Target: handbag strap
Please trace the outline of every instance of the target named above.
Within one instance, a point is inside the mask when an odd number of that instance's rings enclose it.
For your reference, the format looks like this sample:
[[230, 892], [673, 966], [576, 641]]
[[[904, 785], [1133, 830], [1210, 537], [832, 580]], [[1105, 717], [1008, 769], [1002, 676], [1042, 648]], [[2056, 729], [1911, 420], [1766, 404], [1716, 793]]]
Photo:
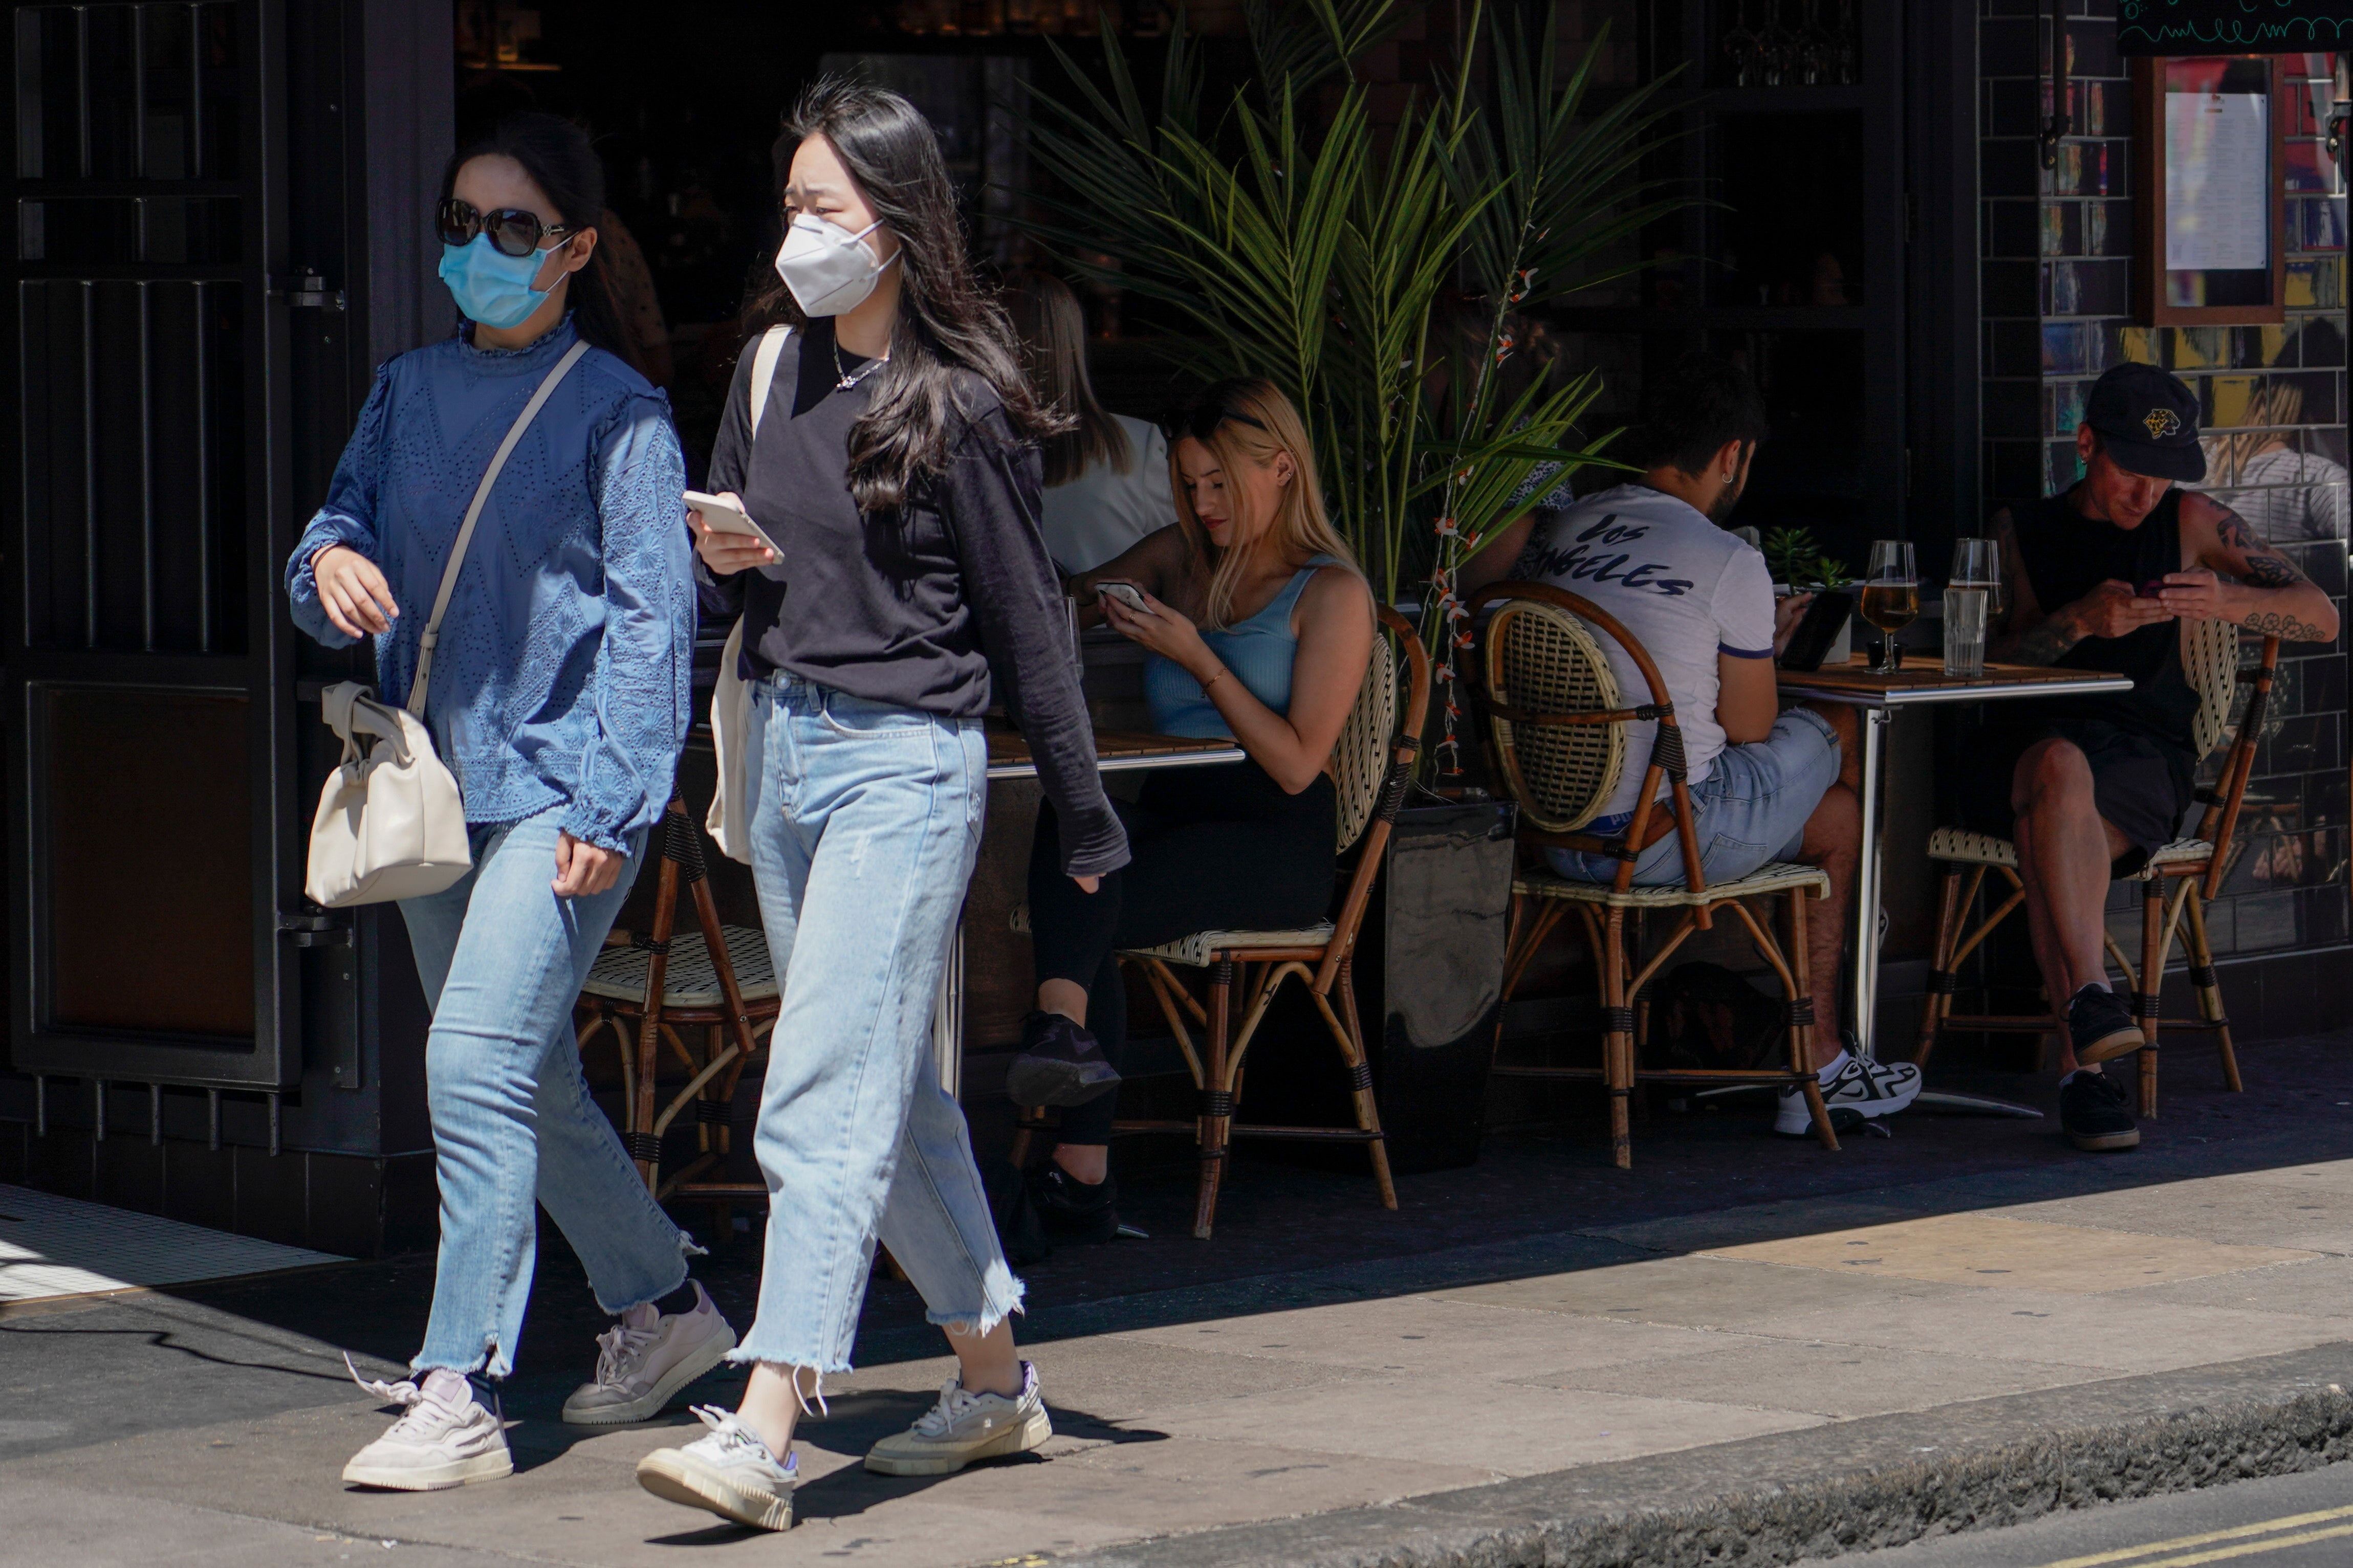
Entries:
[[431, 615], [423, 632], [417, 670], [406, 709], [412, 717], [423, 720], [438, 631], [458, 582], [479, 518], [499, 476], [514, 447], [564, 377], [591, 347], [585, 340], [576, 342], [547, 374], [514, 422], [491, 459], [473, 496], [439, 583]]
[[749, 419], [751, 435], [755, 439], [770, 395], [776, 372], [782, 350], [790, 333], [789, 326], [779, 324], [765, 331], [755, 351], [750, 395]]

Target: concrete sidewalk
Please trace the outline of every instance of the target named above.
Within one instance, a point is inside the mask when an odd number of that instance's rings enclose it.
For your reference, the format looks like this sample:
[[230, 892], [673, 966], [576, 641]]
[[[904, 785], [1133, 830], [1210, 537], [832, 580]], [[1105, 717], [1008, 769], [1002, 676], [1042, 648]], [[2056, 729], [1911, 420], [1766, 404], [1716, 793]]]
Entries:
[[[535, 1338], [539, 1382], [508, 1399], [520, 1469], [511, 1481], [422, 1497], [345, 1491], [336, 1472], [389, 1418], [344, 1379], [333, 1333], [300, 1332], [200, 1300], [156, 1294], [0, 1321], [0, 1562], [225, 1562], [245, 1568], [365, 1559], [607, 1564], [675, 1563], [681, 1545], [764, 1563], [863, 1561], [913, 1567], [1011, 1562], [1303, 1561], [1298, 1524], [1259, 1536], [1225, 1527], [1326, 1515], [1350, 1520], [1349, 1562], [1398, 1500], [1531, 1493], [1670, 1454], [1694, 1496], [1711, 1475], [1919, 1462], [1923, 1433], [1968, 1430], [1990, 1444], [2086, 1419], [2160, 1414], [2227, 1385], [2295, 1390], [2353, 1377], [2353, 1107], [2341, 1043], [2313, 1115], [2289, 1130], [2153, 1147], [2127, 1162], [2073, 1160], [1553, 1232], [1060, 1305], [1039, 1296], [1028, 1326], [1059, 1432], [1039, 1457], [927, 1483], [868, 1478], [858, 1456], [927, 1406], [952, 1362], [883, 1358], [829, 1386], [833, 1416], [804, 1426], [802, 1526], [782, 1539], [727, 1528], [642, 1494], [630, 1475], [639, 1455], [698, 1429], [681, 1410], [665, 1425], [584, 1436], [553, 1420], [561, 1388], [579, 1376], [589, 1347]], [[155, 1425], [92, 1403], [161, 1398], [169, 1386], [206, 1391], [196, 1415]], [[732, 1380], [712, 1377], [695, 1396], [725, 1399]], [[415, 1290], [422, 1268], [412, 1264], [386, 1289]]]

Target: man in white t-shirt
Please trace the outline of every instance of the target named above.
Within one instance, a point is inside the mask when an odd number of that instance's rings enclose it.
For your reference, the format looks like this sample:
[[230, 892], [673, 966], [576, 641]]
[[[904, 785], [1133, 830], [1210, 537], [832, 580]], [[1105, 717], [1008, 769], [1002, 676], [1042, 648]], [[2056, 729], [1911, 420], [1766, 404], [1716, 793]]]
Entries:
[[[1867, 1063], [1852, 1052], [1839, 1026], [1839, 972], [1861, 835], [1853, 720], [1846, 709], [1780, 708], [1774, 663], [1808, 601], [1776, 599], [1762, 554], [1720, 525], [1736, 505], [1767, 423], [1761, 401], [1746, 374], [1724, 360], [1694, 354], [1647, 390], [1644, 422], [1629, 431], [1615, 454], [1643, 467], [1640, 479], [1582, 498], [1566, 510], [1513, 523], [1460, 573], [1463, 597], [1502, 578], [1547, 583], [1590, 600], [1625, 626], [1660, 668], [1683, 735], [1703, 873], [1712, 886], [1747, 875], [1771, 861], [1794, 861], [1824, 869], [1831, 889], [1811, 913], [1807, 963], [1818, 1018], [1814, 1060], [1824, 1098], [1840, 1122], [1884, 1116], [1907, 1107], [1920, 1089], [1915, 1067]], [[1629, 763], [1617, 793], [1586, 831], [1608, 837], [1630, 822], [1638, 801], [1656, 722], [1629, 725]], [[1679, 837], [1670, 831], [1635, 861], [1634, 882], [1653, 885], [1683, 881]], [[1556, 848], [1547, 852], [1561, 875], [1596, 882], [1612, 879], [1617, 860]], [[1612, 637], [1599, 636], [1628, 701], [1648, 701], [1646, 679]], [[1811, 1131], [1805, 1100], [1793, 1088], [1782, 1093], [1776, 1130], [1797, 1136]]]

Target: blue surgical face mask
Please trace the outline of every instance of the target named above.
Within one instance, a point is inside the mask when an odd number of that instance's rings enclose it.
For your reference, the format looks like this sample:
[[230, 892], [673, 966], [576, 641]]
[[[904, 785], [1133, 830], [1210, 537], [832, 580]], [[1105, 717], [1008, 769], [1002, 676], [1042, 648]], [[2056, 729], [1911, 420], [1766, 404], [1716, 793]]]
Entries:
[[464, 246], [444, 245], [438, 275], [448, 285], [461, 313], [478, 324], [501, 330], [522, 325], [544, 302], [554, 290], [531, 287], [548, 259], [549, 252], [536, 250], [525, 258], [512, 258], [497, 251], [487, 234], [481, 234]]

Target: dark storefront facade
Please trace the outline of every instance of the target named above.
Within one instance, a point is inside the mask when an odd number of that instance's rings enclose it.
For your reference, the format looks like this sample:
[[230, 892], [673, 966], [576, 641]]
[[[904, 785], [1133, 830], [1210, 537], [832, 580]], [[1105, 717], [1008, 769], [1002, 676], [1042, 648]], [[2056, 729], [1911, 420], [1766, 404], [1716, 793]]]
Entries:
[[[811, 27], [776, 9], [690, 2], [648, 14], [595, 0], [178, 0], [14, 8], [12, 306], [0, 326], [9, 428], [0, 494], [0, 759], [5, 759], [0, 1177], [331, 1251], [368, 1255], [430, 1241], [434, 1195], [421, 1081], [425, 1016], [396, 912], [322, 917], [300, 899], [302, 837], [330, 753], [316, 692], [361, 666], [300, 639], [286, 620], [279, 574], [381, 359], [441, 334], [451, 318], [425, 220], [460, 120], [523, 102], [587, 118], [607, 156], [611, 206], [646, 251], [669, 322], [670, 392], [698, 468], [734, 347], [724, 321], [772, 229], [766, 146], [792, 87], [823, 68], [861, 69], [910, 94], [940, 123], [990, 258], [1020, 258], [1005, 205], [1028, 178], [1006, 101], [1057, 77], [1050, 38], [1089, 58], [1077, 9], [1036, 0], [877, 0]], [[2115, 52], [2115, 0], [2068, 0], [2069, 130], [2044, 169], [2051, 24], [2027, 1], [1557, 0], [1565, 51], [1608, 34], [1607, 82], [1674, 78], [1677, 173], [1715, 199], [1642, 239], [1652, 268], [1546, 322], [1565, 366], [1603, 372], [1606, 417], [1635, 406], [1645, 368], [1697, 345], [1743, 356], [1771, 401], [1778, 433], [1736, 523], [1805, 527], [1852, 563], [1873, 537], [1912, 537], [1928, 573], [1996, 507], [2068, 482], [2083, 387], [2119, 358], [2162, 363], [2200, 389], [2210, 427], [2242, 436], [2214, 487], [2236, 499], [2264, 452], [2293, 451], [2303, 523], [2279, 544], [2338, 596], [2346, 590], [2344, 195], [2325, 137], [2339, 89], [2334, 57], [2291, 56], [2285, 320], [2278, 325], [2138, 327], [2132, 313], [2132, 73]], [[2291, 649], [2249, 797], [2253, 824], [2211, 921], [2242, 1044], [2337, 1022], [2348, 952], [2346, 658], [2338, 647]], [[1910, 875], [1935, 815], [1936, 731], [1900, 730], [1889, 823], [1887, 1017], [1915, 1004], [1926, 962], [1928, 878]], [[1114, 409], [1154, 416], [1168, 384], [1115, 299], [1096, 299], [1099, 382]], [[1395, 108], [1451, 49], [1447, 8], [1435, 7], [1360, 63]], [[1156, 0], [1113, 12], [1144, 62], [1169, 18]], [[1242, 27], [1240, 6], [1207, 2], [1186, 12], [1214, 46]], [[1757, 41], [1819, 17], [1768, 73]]]

